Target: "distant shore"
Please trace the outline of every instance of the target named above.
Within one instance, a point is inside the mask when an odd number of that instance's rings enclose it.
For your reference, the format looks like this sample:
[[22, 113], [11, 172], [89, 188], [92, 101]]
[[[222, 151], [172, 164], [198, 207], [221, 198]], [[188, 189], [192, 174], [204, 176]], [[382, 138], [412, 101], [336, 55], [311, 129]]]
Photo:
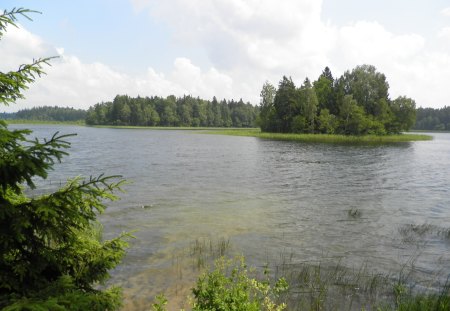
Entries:
[[84, 120], [72, 121], [61, 121], [41, 120], [37, 120], [17, 119], [5, 119], [2, 121], [4, 121], [8, 124], [51, 124], [70, 125], [77, 125], [82, 126], [86, 125]]
[[[414, 134], [410, 133], [390, 135], [364, 135], [360, 136], [328, 134], [307, 134], [285, 133], [272, 133], [262, 132], [257, 128], [224, 128], [202, 127], [175, 127], [153, 126], [127, 126], [105, 125], [95, 125], [91, 127], [102, 128], [133, 129], [164, 130], [168, 130], [201, 131], [206, 134], [256, 137], [266, 139], [315, 143], [355, 144], [374, 144], [395, 143], [433, 140], [432, 136], [423, 134]], [[29, 120], [3, 120], [10, 124], [51, 124], [70, 125], [87, 126], [84, 121], [51, 121]]]

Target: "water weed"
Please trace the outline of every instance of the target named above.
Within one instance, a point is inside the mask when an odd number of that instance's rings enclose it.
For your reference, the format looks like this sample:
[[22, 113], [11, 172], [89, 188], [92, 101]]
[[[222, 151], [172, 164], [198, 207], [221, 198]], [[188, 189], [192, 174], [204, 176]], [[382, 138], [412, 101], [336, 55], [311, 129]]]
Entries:
[[407, 134], [385, 135], [364, 135], [360, 136], [325, 134], [304, 134], [282, 133], [272, 133], [262, 132], [258, 129], [240, 129], [230, 130], [210, 130], [203, 132], [209, 134], [227, 135], [236, 136], [245, 136], [256, 137], [264, 139], [294, 141], [309, 143], [321, 143], [344, 144], [379, 144], [394, 143], [429, 140], [432, 140], [432, 137], [428, 135], [418, 134]]

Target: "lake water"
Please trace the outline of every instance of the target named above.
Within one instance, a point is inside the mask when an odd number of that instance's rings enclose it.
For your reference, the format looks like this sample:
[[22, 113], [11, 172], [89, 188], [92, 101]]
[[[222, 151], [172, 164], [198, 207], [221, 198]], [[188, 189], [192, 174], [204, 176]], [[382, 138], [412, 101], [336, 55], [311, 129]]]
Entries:
[[163, 291], [174, 297], [183, 296], [192, 284], [193, 275], [179, 267], [182, 255], [196, 239], [217, 241], [222, 238], [228, 239], [233, 250], [244, 254], [251, 264], [258, 265], [279, 260], [281, 254], [291, 254], [294, 261], [317, 261], [327, 258], [339, 258], [346, 266], [357, 268], [365, 263], [376, 272], [393, 273], [414, 259], [415, 270], [424, 275], [438, 275], [445, 278], [450, 274], [450, 241], [432, 233], [418, 244], [411, 242], [402, 230], [405, 226], [426, 224], [441, 229], [450, 228], [450, 134], [433, 134], [434, 140], [430, 141], [374, 146], [348, 146], [263, 140], [259, 138], [206, 135], [190, 131], [119, 129], [43, 125], [26, 125], [38, 137], [49, 137], [56, 131], [79, 134], [71, 139], [72, 147], [69, 154], [41, 184], [45, 190], [53, 188], [69, 178], [80, 175], [119, 174], [132, 183], [125, 186], [126, 193], [120, 195], [122, 199], [113, 203], [101, 218], [107, 239], [123, 231], [137, 230], [123, 264], [114, 271], [112, 281], [124, 287], [127, 309], [139, 309], [150, 302], [154, 295]]

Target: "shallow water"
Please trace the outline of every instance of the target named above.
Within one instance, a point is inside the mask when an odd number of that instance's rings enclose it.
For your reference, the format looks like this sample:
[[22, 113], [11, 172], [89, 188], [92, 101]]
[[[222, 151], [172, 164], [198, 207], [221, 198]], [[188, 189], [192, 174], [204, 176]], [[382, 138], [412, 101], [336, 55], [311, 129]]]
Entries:
[[[381, 146], [347, 146], [263, 140], [259, 138], [205, 135], [189, 131], [96, 128], [50, 125], [26, 125], [39, 137], [48, 137], [56, 131], [79, 134], [71, 140], [70, 155], [57, 165], [46, 181], [40, 182], [45, 190], [61, 185], [67, 178], [79, 175], [120, 174], [132, 183], [125, 186], [126, 193], [120, 195], [122, 200], [112, 203], [101, 219], [105, 227], [105, 238], [111, 237], [122, 231], [138, 230], [123, 264], [113, 272], [113, 281], [123, 286], [127, 297], [127, 309], [142, 309], [159, 292], [167, 290], [172, 297], [185, 297], [197, 271], [180, 268], [179, 257], [198, 238], [215, 239], [228, 238], [235, 250], [246, 255], [251, 264], [259, 265], [279, 260], [281, 254], [291, 253], [295, 261], [316, 261], [322, 258], [340, 258], [348, 267], [358, 267], [365, 263], [375, 271], [386, 273], [394, 273], [416, 256], [415, 269], [426, 276], [436, 273], [445, 278], [450, 272], [450, 241], [433, 235], [420, 243], [406, 242], [400, 231], [407, 224], [430, 224], [439, 228], [450, 228], [450, 134], [433, 134], [433, 141], [394, 144]], [[356, 216], [351, 216], [349, 210], [357, 210]]]

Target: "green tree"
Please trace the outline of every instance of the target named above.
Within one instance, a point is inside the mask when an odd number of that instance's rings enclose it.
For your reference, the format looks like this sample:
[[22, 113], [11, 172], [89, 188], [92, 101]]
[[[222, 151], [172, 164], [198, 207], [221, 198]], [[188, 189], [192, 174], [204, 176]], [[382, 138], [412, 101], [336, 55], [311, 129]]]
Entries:
[[374, 66], [370, 65], [363, 65], [355, 67], [351, 72], [348, 71], [343, 74], [343, 84], [346, 95], [352, 95], [359, 105], [363, 107], [366, 113], [371, 115], [376, 116], [383, 112], [383, 108], [381, 107], [384, 103], [389, 101], [389, 94], [388, 96], [389, 85], [384, 74], [378, 72]]
[[315, 120], [317, 112], [318, 101], [315, 90], [312, 86], [308, 78], [306, 78], [304, 83], [299, 91], [300, 97], [300, 114], [305, 117], [306, 122], [304, 131], [310, 133], [314, 133], [315, 127]]
[[156, 126], [159, 124], [160, 120], [160, 118], [158, 113], [150, 104], [146, 104], [148, 105], [145, 105], [142, 111], [143, 111], [143, 117], [144, 123], [141, 125], [148, 126]]
[[130, 99], [128, 96], [124, 95], [118, 95], [114, 98], [113, 103], [111, 109], [111, 117], [114, 125], [128, 125], [130, 121], [131, 111], [131, 110], [129, 106]]
[[345, 95], [342, 104], [340, 108], [341, 128], [341, 133], [349, 135], [359, 135], [363, 133], [365, 129], [366, 125], [366, 120], [364, 111], [362, 107], [358, 105], [356, 100], [354, 99], [352, 95]]
[[[416, 104], [414, 100], [410, 98], [404, 96], [400, 96], [394, 100], [391, 104], [391, 110], [394, 117], [393, 125], [393, 129], [390, 129], [394, 132], [408, 131], [416, 122]], [[442, 124], [442, 129], [445, 130], [445, 126], [446, 125]]]
[[[36, 178], [47, 178], [47, 173], [66, 153], [65, 149], [71, 145], [65, 140], [69, 135], [54, 135], [48, 140], [28, 140], [31, 130], [9, 130], [5, 122], [0, 121], [0, 309], [5, 310], [116, 310], [121, 304], [119, 288], [112, 288], [104, 291], [97, 289], [96, 285], [107, 279], [109, 275], [108, 271], [116, 266], [124, 255], [126, 243], [123, 235], [108, 241], [101, 240], [100, 227], [95, 217], [105, 209], [104, 199], [117, 199], [111, 192], [120, 187], [121, 182], [112, 182], [111, 177], [90, 178], [86, 181], [79, 178], [72, 179], [62, 188], [53, 193], [32, 197], [27, 196], [25, 186], [35, 188]], [[40, 59], [29, 65], [21, 65], [17, 71], [0, 72], [0, 103], [8, 105], [23, 97], [22, 92], [35, 78], [43, 73], [42, 65], [47, 63], [50, 59]], [[20, 8], [0, 13], [0, 37], [6, 30], [8, 25], [15, 25], [17, 16], [33, 12]]]
[[177, 126], [179, 121], [176, 111], [176, 98], [173, 96], [168, 96], [164, 102], [163, 100], [163, 109], [161, 113], [160, 114], [160, 121], [162, 125], [167, 126]]
[[274, 104], [276, 115], [276, 132], [282, 132], [287, 133], [292, 131], [292, 121], [294, 116], [298, 114], [298, 96], [295, 85], [291, 78], [288, 78], [284, 75], [279, 84], [274, 100]]
[[225, 99], [223, 99], [220, 104], [221, 117], [223, 122], [223, 126], [226, 127], [231, 127], [232, 125], [231, 112], [227, 103]]
[[318, 118], [318, 129], [321, 133], [330, 134], [334, 134], [336, 130], [337, 124], [337, 120], [335, 115], [331, 114], [327, 108], [321, 110], [319, 115]]
[[192, 98], [189, 96], [184, 96], [183, 98], [179, 98], [177, 101], [177, 113], [179, 117], [180, 125], [181, 126], [191, 126], [192, 124]]
[[314, 81], [313, 85], [318, 99], [318, 107], [319, 111], [323, 109], [327, 109], [330, 113], [335, 115], [338, 114], [338, 108], [336, 104], [336, 98], [334, 88], [334, 79], [330, 70], [329, 67], [325, 67], [322, 73], [319, 77], [317, 81]]
[[263, 86], [262, 90], [260, 94], [260, 110], [259, 119], [258, 123], [262, 131], [275, 131], [275, 124], [274, 119], [276, 115], [275, 111], [274, 102], [275, 97], [276, 93], [276, 89], [273, 85], [266, 81]]

